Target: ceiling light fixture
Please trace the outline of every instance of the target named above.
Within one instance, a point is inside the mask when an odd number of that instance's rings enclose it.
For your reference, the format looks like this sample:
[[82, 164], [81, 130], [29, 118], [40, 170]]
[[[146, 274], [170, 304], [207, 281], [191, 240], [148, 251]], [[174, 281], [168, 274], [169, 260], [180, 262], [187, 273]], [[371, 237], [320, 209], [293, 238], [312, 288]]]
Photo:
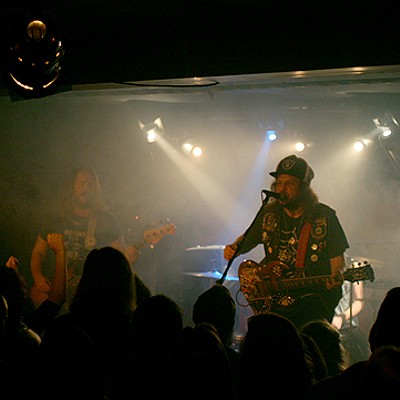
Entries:
[[61, 61], [65, 52], [60, 39], [50, 30], [46, 23], [39, 19], [31, 19], [25, 26], [25, 32], [18, 34], [18, 39], [14, 39], [10, 46], [10, 50], [4, 67], [6, 82], [9, 89], [19, 95], [25, 98], [39, 98], [55, 93], [59, 86], [61, 79]]
[[164, 136], [165, 132], [164, 129], [164, 125], [161, 118], [159, 117], [152, 122], [147, 124], [143, 124], [145, 123], [139, 121], [139, 126], [141, 130], [146, 136], [147, 142], [150, 143], [155, 143], [160, 137]]
[[389, 137], [393, 134], [397, 132], [400, 132], [400, 128], [399, 124], [397, 120], [393, 115], [389, 113], [385, 113], [383, 117], [379, 118], [374, 118], [373, 121], [375, 125], [378, 129], [379, 134], [379, 138], [384, 139], [388, 138]]

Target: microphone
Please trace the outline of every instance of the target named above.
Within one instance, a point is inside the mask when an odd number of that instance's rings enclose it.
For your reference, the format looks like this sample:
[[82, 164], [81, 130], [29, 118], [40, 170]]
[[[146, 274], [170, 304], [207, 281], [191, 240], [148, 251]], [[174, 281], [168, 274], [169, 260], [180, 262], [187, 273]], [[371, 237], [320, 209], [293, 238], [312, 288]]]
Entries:
[[262, 190], [261, 192], [267, 196], [269, 197], [273, 197], [279, 200], [283, 201], [287, 201], [287, 197], [286, 194], [282, 193], [277, 193], [272, 191], [266, 190]]

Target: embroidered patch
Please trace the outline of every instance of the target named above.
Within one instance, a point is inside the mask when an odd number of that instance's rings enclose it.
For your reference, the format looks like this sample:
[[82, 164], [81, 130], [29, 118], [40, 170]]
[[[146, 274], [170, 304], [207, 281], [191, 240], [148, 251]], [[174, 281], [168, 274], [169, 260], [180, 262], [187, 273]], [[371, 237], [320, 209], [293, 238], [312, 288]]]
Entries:
[[270, 231], [275, 231], [277, 227], [277, 220], [275, 215], [273, 214], [269, 214], [269, 213], [265, 215], [263, 222], [263, 227], [262, 225], [263, 230]]
[[314, 222], [312, 231], [311, 233], [313, 238], [320, 240], [326, 236], [327, 232], [327, 225], [326, 218], [324, 217], [319, 219], [318, 219]]

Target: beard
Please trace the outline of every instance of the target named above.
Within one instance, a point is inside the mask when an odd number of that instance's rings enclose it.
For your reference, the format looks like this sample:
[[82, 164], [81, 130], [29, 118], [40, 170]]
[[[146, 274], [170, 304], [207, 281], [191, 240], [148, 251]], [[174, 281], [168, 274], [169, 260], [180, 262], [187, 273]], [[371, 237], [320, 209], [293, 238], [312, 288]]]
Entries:
[[286, 209], [293, 211], [293, 210], [297, 210], [304, 207], [307, 203], [308, 197], [308, 195], [306, 191], [301, 191], [297, 197], [290, 200], [283, 205]]
[[302, 204], [299, 198], [297, 198], [292, 200], [291, 200], [287, 202], [284, 204], [284, 208], [285, 208], [292, 211], [293, 210], [297, 210]]

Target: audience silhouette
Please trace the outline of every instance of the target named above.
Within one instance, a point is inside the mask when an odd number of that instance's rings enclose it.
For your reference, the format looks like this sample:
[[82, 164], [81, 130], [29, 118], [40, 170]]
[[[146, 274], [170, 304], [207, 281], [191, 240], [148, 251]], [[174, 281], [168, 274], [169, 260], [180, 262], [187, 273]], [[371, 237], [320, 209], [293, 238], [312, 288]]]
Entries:
[[161, 400], [163, 393], [163, 388], [161, 380], [165, 373], [167, 360], [183, 328], [183, 321], [182, 310], [175, 301], [163, 294], [157, 294], [140, 301], [133, 314], [132, 323], [132, 350], [133, 358], [131, 366], [113, 377], [110, 387], [109, 395], [112, 400], [133, 398]]
[[[34, 362], [41, 342], [40, 336], [30, 328], [25, 322], [25, 311], [27, 295], [27, 289], [24, 281], [16, 269], [5, 266], [0, 266], [0, 293], [5, 301], [3, 301], [3, 314], [6, 313], [3, 322], [3, 332], [0, 344], [0, 349], [1, 359], [8, 367], [10, 372], [18, 377], [18, 382], [29, 382], [32, 370], [35, 366]], [[18, 384], [15, 388], [15, 394], [21, 398], [29, 395], [28, 384]]]
[[193, 306], [192, 315], [192, 319], [195, 325], [202, 323], [208, 323], [214, 326], [219, 336], [225, 347], [232, 369], [235, 386], [239, 380], [239, 354], [233, 347], [233, 338], [236, 315], [236, 304], [228, 288], [218, 284], [216, 284], [199, 295]]
[[241, 360], [241, 368], [240, 393], [239, 398], [246, 398], [257, 399], [268, 398], [291, 399], [303, 399], [312, 384], [312, 375], [306, 357], [306, 353], [302, 338], [294, 324], [284, 317], [273, 313], [255, 315], [248, 319], [248, 329], [242, 341], [240, 352]]
[[368, 339], [369, 341], [371, 353], [381, 346], [389, 345], [400, 346], [400, 287], [394, 287], [387, 292], [379, 308], [376, 319], [371, 327]]
[[[5, 265], [0, 267], [0, 293], [1, 297], [0, 306], [1, 311], [0, 338], [0, 358], [3, 372], [0, 376], [5, 380], [1, 384], [3, 394], [2, 398], [13, 396], [20, 398], [30, 396], [30, 381], [32, 373], [36, 366], [36, 357], [42, 340], [40, 334], [43, 328], [58, 314], [62, 304], [65, 300], [65, 256], [63, 239], [62, 235], [55, 234], [48, 237], [50, 247], [56, 254], [56, 281], [48, 300], [35, 310], [29, 296], [25, 279], [19, 272], [19, 259], [13, 256], [9, 257]], [[17, 383], [23, 381], [23, 385]]]
[[[60, 345], [66, 339], [64, 330], [73, 327], [82, 330], [92, 342], [101, 361], [107, 382], [114, 374], [118, 374], [130, 365], [132, 356], [131, 345], [131, 320], [136, 304], [134, 276], [130, 265], [124, 254], [115, 248], [107, 247], [91, 250], [84, 263], [82, 275], [70, 304], [68, 312], [60, 315], [55, 318], [44, 332], [43, 337], [54, 343], [58, 341]], [[65, 377], [65, 380], [74, 378], [74, 370], [72, 369], [69, 377]], [[75, 362], [79, 363], [79, 356]]]
[[[383, 300], [369, 333], [370, 357], [351, 364], [341, 341], [339, 330], [326, 320], [309, 321], [299, 328], [283, 316], [273, 313], [252, 315], [247, 321], [247, 328], [237, 351], [232, 346], [236, 314], [236, 304], [228, 288], [216, 283], [199, 295], [192, 307], [193, 326], [183, 326], [183, 310], [172, 298], [164, 294], [153, 295], [142, 281], [137, 280], [125, 254], [109, 246], [91, 250], [84, 263], [83, 272], [67, 313], [58, 315], [65, 300], [65, 251], [62, 235], [48, 238], [50, 247], [58, 255], [58, 276], [48, 299], [31, 314], [26, 285], [18, 270], [18, 260], [11, 256], [6, 266], [0, 266], [0, 399], [18, 400], [28, 396], [46, 399], [124, 400], [130, 398], [140, 398], [144, 400], [203, 399], [212, 395], [222, 400], [275, 398], [303, 400], [342, 399], [360, 400], [391, 396], [400, 389], [400, 286], [390, 289]], [[141, 293], [136, 295], [137, 284]]]
[[38, 364], [36, 370], [36, 385], [34, 385], [34, 391], [35, 395], [31, 398], [40, 398], [44, 400], [56, 399], [61, 400], [77, 399], [82, 400], [108, 400], [107, 394], [106, 379], [103, 361], [95, 345], [89, 336], [81, 329], [75, 326], [70, 326], [66, 325], [57, 329], [55, 327], [51, 334], [45, 333], [39, 350], [38, 359]]
[[365, 398], [372, 397], [375, 399], [379, 397], [384, 398], [389, 398], [398, 395], [400, 392], [400, 346], [383, 345], [377, 348], [371, 355], [366, 365], [365, 378], [365, 383], [369, 383], [363, 387], [366, 394]]
[[332, 325], [328, 320], [316, 320], [314, 321], [310, 321], [301, 327], [301, 332], [310, 337], [315, 341], [321, 352], [325, 360], [327, 368], [327, 376], [335, 375], [339, 373], [349, 366], [350, 362], [349, 355], [347, 351], [342, 344], [339, 330]]
[[328, 368], [324, 357], [320, 349], [314, 339], [308, 335], [300, 331], [300, 335], [303, 341], [306, 355], [306, 359], [310, 369], [312, 377], [312, 382], [314, 383], [328, 376]]
[[192, 327], [188, 326], [184, 327], [180, 336], [172, 351], [169, 359], [167, 365], [164, 383], [165, 390], [164, 395], [166, 400], [179, 400], [188, 399], [203, 400], [212, 397], [221, 400], [235, 400], [235, 390], [233, 382], [232, 369], [224, 345], [219, 337], [217, 332], [213, 325], [206, 323], [201, 323]]
[[4, 356], [3, 350], [5, 346], [4, 340], [6, 328], [7, 319], [8, 315], [8, 307], [6, 299], [0, 293], [0, 399], [11, 400], [17, 400], [17, 388], [15, 376], [10, 367]]
[[369, 332], [369, 339], [371, 354], [368, 359], [357, 362], [351, 365], [339, 374], [325, 378], [315, 383], [307, 396], [307, 400], [317, 400], [322, 399], [327, 400], [340, 398], [344, 400], [375, 399], [379, 396], [384, 398], [390, 394], [389, 388], [399, 391], [400, 369], [399, 357], [400, 345], [400, 287], [394, 287], [387, 292], [381, 304], [376, 318]]

